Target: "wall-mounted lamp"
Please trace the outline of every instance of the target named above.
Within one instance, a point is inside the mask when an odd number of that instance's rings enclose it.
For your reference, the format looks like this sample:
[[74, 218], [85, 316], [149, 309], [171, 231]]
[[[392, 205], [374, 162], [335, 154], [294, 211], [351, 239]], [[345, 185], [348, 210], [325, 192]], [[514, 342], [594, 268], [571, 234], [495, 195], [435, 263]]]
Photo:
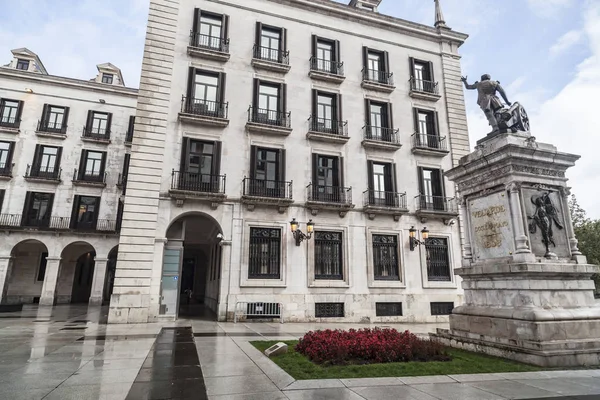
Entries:
[[425, 242], [428, 238], [429, 234], [429, 230], [425, 227], [421, 230], [422, 240], [420, 240], [416, 239], [416, 235], [417, 231], [413, 225], [409, 230], [409, 237], [410, 251], [414, 251], [416, 247], [421, 245], [425, 243]]
[[99, 99], [99, 101], [101, 104], [105, 104], [107, 102], [103, 99]]
[[27, 88], [24, 90], [28, 93], [33, 93], [34, 92], [31, 88]]
[[306, 225], [307, 234], [303, 233], [299, 228], [298, 230], [299, 224], [294, 217], [290, 224], [291, 230], [297, 246], [299, 246], [303, 240], [307, 240], [311, 239], [314, 228], [314, 224], [311, 219]]

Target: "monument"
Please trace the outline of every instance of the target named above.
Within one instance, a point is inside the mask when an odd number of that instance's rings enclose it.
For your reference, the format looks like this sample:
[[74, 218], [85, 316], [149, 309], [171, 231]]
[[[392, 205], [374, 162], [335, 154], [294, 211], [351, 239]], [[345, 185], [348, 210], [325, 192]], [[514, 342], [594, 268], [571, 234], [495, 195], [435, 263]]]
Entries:
[[[478, 101], [492, 128], [492, 132], [478, 142], [475, 151], [461, 159], [458, 166], [446, 172], [446, 176], [457, 185], [461, 210], [461, 223], [464, 231], [463, 266], [455, 271], [462, 277], [466, 303], [455, 308], [450, 317], [450, 330], [440, 330], [433, 336], [449, 345], [547, 367], [594, 365], [600, 364], [600, 310], [595, 301], [592, 274], [600, 272], [600, 267], [588, 264], [585, 256], [579, 251], [568, 206], [569, 190], [565, 173], [578, 160], [580, 156], [561, 152], [553, 145], [539, 142], [531, 135], [528, 117], [520, 103], [511, 104], [499, 83], [484, 75], [481, 81], [471, 85], [463, 78], [466, 89], [478, 89]], [[507, 105], [502, 104], [495, 92], [500, 93]]]

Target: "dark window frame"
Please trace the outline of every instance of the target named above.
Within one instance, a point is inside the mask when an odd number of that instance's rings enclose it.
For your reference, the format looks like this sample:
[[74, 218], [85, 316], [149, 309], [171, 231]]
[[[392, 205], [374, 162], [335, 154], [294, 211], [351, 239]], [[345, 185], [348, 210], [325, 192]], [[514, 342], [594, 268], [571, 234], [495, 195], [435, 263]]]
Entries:
[[430, 302], [430, 312], [432, 316], [436, 316], [449, 315], [452, 313], [452, 309], [454, 308], [454, 302]]
[[[199, 9], [201, 8], [195, 8], [192, 29], [192, 35], [194, 35], [194, 40], [191, 42], [198, 47], [207, 47], [214, 50], [226, 51], [224, 45], [229, 43], [229, 16], [225, 14], [221, 14], [210, 11]], [[207, 46], [201, 44], [204, 39], [201, 34], [202, 16], [206, 16], [221, 19], [221, 31], [219, 36], [207, 35]], [[219, 39], [219, 46], [214, 46], [211, 44], [218, 43], [209, 39]]]
[[[345, 257], [344, 250], [344, 233], [341, 231], [318, 230], [313, 233], [314, 249], [314, 280], [337, 280], [342, 281], [345, 279], [344, 262]], [[327, 265], [327, 258], [330, 258], [330, 265]], [[339, 235], [339, 238], [332, 237]], [[323, 253], [330, 253], [329, 256]]]
[[[312, 35], [311, 40], [311, 54], [313, 62], [310, 67], [314, 70], [331, 73], [337, 75], [343, 75], [343, 63], [341, 60], [341, 46], [340, 41], [323, 37], [316, 35]], [[321, 43], [327, 44], [331, 46], [331, 55], [330, 60], [320, 58], [318, 48]]]
[[[73, 205], [70, 226], [71, 229], [84, 230], [96, 230], [101, 200], [101, 197], [95, 196], [75, 195], [73, 201]], [[94, 203], [94, 210], [91, 219], [83, 220], [84, 221], [79, 220], [79, 213], [82, 203], [83, 199], [93, 199]]]
[[415, 73], [417, 64], [423, 66], [424, 75], [422, 81], [435, 82], [434, 77], [434, 71], [433, 62], [419, 59], [411, 57], [409, 57], [410, 73], [411, 78], [415, 79], [417, 78]]
[[[106, 169], [107, 152], [103, 151], [87, 149], [83, 149], [81, 154], [78, 174], [77, 176], [78, 180], [83, 181], [90, 181], [97, 182], [104, 181], [104, 176]], [[87, 162], [89, 153], [99, 153], [103, 155], [100, 162], [100, 170], [98, 175], [92, 174], [86, 174]], [[88, 179], [91, 177], [98, 177], [95, 179]]]
[[[289, 63], [289, 59], [287, 55], [288, 48], [287, 43], [287, 28], [264, 24], [258, 21], [256, 22], [255, 41], [255, 50], [253, 56], [255, 58], [278, 63]], [[268, 56], [263, 56], [263, 50], [262, 43], [263, 31], [269, 31], [279, 33], [279, 49], [274, 49], [270, 47], [263, 49], [270, 50]], [[275, 50], [277, 53], [277, 59], [273, 59], [270, 54]]]
[[[344, 184], [344, 157], [315, 153], [313, 153], [312, 158], [312, 199], [317, 201], [338, 202], [345, 199]], [[333, 172], [331, 185], [319, 185], [319, 171], [324, 168], [331, 169]], [[321, 166], [320, 160], [328, 159], [332, 161], [332, 167], [327, 167]]]
[[[401, 281], [400, 260], [400, 253], [398, 248], [399, 240], [398, 235], [384, 234], [372, 234], [373, 267], [374, 281]], [[384, 260], [384, 251], [388, 251], [392, 254], [387, 255], [391, 260]]]
[[[21, 70], [28, 71], [30, 66], [30, 60], [28, 60], [17, 58], [17, 62], [15, 67], [17, 70]], [[19, 66], [23, 66], [24, 64], [26, 67], [27, 68], [22, 68]]]
[[[54, 199], [55, 195], [54, 193], [28, 191], [26, 195], [23, 211], [22, 225], [27, 226], [48, 227], [51, 219]], [[46, 210], [44, 214], [40, 218], [39, 214], [34, 220], [32, 217], [33, 208], [35, 201], [40, 201], [35, 198], [37, 195], [41, 195], [46, 196], [46, 206]], [[36, 222], [32, 224], [33, 221], [37, 221]]]
[[[23, 101], [6, 98], [0, 98], [0, 126], [5, 127], [17, 129], [19, 128], [21, 121], [22, 112], [24, 107], [24, 103]], [[10, 119], [5, 118], [6, 102], [13, 102], [17, 103], [16, 110], [14, 116]]]
[[[226, 117], [225, 113], [226, 79], [226, 73], [222, 72], [213, 71], [205, 69], [190, 67], [188, 71], [188, 81], [186, 91], [185, 112], [204, 115], [211, 115], [213, 114], [218, 117]], [[197, 75], [201, 75], [215, 77], [217, 78], [217, 83], [215, 100], [207, 100], [207, 98], [196, 98], [196, 88], [195, 79]]]
[[[367, 80], [382, 83], [391, 84], [390, 78], [392, 75], [390, 65], [390, 59], [389, 52], [372, 48], [363, 45], [363, 71], [368, 73], [363, 74], [363, 79], [368, 78]], [[369, 68], [369, 55], [377, 55], [379, 58], [378, 64], [379, 68], [376, 70]], [[370, 71], [377, 71], [381, 74], [371, 76]]]
[[[86, 125], [86, 131], [92, 135], [90, 136], [102, 137], [105, 139], [109, 139], [111, 135], [112, 117], [112, 113], [92, 110], [89, 110]], [[93, 128], [93, 123], [97, 115], [106, 115], [106, 127], [103, 134], [101, 133], [99, 128], [96, 132]]]
[[376, 302], [376, 317], [388, 317], [403, 316], [403, 306], [402, 302]]
[[[384, 162], [369, 160], [367, 162], [369, 197], [370, 204], [377, 205], [381, 203], [381, 205], [397, 207], [400, 206], [399, 201], [397, 198], [397, 180], [396, 163]], [[380, 187], [376, 188], [380, 182], [378, 182], [376, 186], [375, 171], [375, 165], [383, 166], [383, 191]]]
[[[420, 206], [421, 209], [444, 211], [446, 207], [445, 196], [444, 171], [439, 168], [418, 167], [419, 192]], [[426, 184], [424, 178], [424, 171], [430, 171], [432, 176], [431, 189], [431, 193], [426, 193]]]
[[283, 233], [281, 228], [263, 227], [250, 227], [249, 234], [248, 275], [248, 279], [252, 280], [261, 279], [268, 279], [277, 280], [281, 279], [283, 247], [283, 243], [282, 239]]
[[315, 304], [315, 318], [341, 318], [345, 317], [345, 303], [340, 303], [320, 302]]
[[[172, 182], [181, 190], [188, 190], [204, 192], [219, 192], [224, 189], [224, 178], [221, 177], [221, 156], [222, 142], [216, 141], [202, 140], [184, 137], [182, 147], [179, 172], [177, 178], [177, 182]], [[212, 150], [210, 153], [202, 151], [197, 153], [190, 153], [194, 143], [201, 146], [212, 146]], [[207, 174], [202, 172], [202, 166], [205, 162], [204, 158], [210, 155], [210, 173]], [[192, 171], [191, 164], [191, 157], [195, 154], [198, 159], [198, 171]]]
[[[250, 167], [250, 186], [248, 191], [250, 195], [263, 196], [279, 198], [285, 198], [287, 193], [286, 170], [286, 150], [253, 145], [251, 146]], [[260, 157], [260, 152], [270, 152], [275, 153], [275, 179], [261, 179], [257, 178], [257, 172], [262, 171], [268, 172], [266, 168], [259, 168], [260, 163], [268, 163], [269, 161]]]
[[[62, 146], [56, 146], [37, 144], [36, 147], [30, 173], [34, 177], [44, 177], [52, 179], [58, 179], [60, 171], [62, 159]], [[50, 164], [44, 165], [44, 170], [42, 170], [42, 162], [44, 158], [45, 153], [44, 151], [48, 148], [56, 149], [55, 159], [54, 166], [50, 169]]]
[[[311, 129], [315, 130], [319, 132], [339, 134], [341, 132], [340, 128], [344, 125], [343, 116], [343, 110], [342, 95], [339, 93], [334, 93], [317, 89], [312, 89], [312, 111], [312, 124]], [[319, 96], [323, 97], [327, 97], [331, 98], [331, 118], [329, 121], [327, 118], [319, 116]]]
[[429, 282], [452, 282], [452, 263], [450, 255], [450, 242], [448, 238], [444, 237], [430, 237], [424, 241], [425, 243], [427, 277]]
[[16, 142], [5, 140], [0, 140], [0, 143], [8, 143], [8, 148], [6, 152], [5, 162], [3, 164], [1, 163], [2, 157], [4, 150], [0, 150], [0, 176], [5, 176], [11, 173], [12, 169], [12, 164], [14, 155], [14, 151], [16, 144]]
[[113, 84], [114, 80], [114, 74], [104, 73], [102, 73], [101, 82], [105, 84]]
[[[63, 134], [66, 133], [67, 127], [70, 108], [66, 106], [62, 106], [51, 104], [44, 104], [39, 130], [44, 132], [59, 133]], [[57, 127], [56, 119], [53, 123], [50, 119], [53, 113], [53, 109], [63, 109], [63, 116], [61, 124]]]

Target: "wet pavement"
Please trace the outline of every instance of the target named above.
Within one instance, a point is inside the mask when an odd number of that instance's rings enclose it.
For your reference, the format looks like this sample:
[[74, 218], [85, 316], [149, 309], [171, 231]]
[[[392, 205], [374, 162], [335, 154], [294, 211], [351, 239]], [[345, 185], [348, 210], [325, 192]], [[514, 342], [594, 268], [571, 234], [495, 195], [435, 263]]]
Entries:
[[[250, 344], [251, 340], [295, 340], [309, 330], [332, 328], [350, 329], [368, 326], [359, 324], [225, 323], [196, 319], [186, 319], [164, 324], [106, 325], [107, 308], [81, 306], [58, 306], [50, 309], [27, 306], [20, 312], [0, 313], [0, 399], [121, 400], [163, 399], [260, 400], [283, 399], [373, 399], [446, 400], [540, 399], [555, 398], [581, 400], [600, 399], [600, 370], [558, 371], [506, 374], [492, 374], [415, 377], [297, 381], [274, 364]], [[390, 327], [424, 335], [438, 328], [446, 328], [445, 324], [385, 324]]]

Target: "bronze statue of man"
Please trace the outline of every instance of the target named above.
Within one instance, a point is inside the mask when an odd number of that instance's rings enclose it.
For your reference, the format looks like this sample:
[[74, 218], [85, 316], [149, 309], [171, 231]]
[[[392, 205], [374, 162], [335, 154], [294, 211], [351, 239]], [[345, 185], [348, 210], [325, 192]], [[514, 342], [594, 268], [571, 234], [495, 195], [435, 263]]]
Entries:
[[498, 122], [495, 115], [497, 111], [503, 108], [503, 105], [499, 98], [495, 95], [498, 91], [509, 107], [513, 104], [509, 101], [504, 90], [498, 81], [491, 80], [491, 77], [488, 73], [481, 76], [481, 82], [476, 82], [470, 86], [467, 81], [467, 77], [462, 77], [462, 80], [467, 90], [478, 90], [478, 98], [477, 102], [483, 111], [488, 120], [489, 124], [492, 128], [494, 133], [499, 132]]

